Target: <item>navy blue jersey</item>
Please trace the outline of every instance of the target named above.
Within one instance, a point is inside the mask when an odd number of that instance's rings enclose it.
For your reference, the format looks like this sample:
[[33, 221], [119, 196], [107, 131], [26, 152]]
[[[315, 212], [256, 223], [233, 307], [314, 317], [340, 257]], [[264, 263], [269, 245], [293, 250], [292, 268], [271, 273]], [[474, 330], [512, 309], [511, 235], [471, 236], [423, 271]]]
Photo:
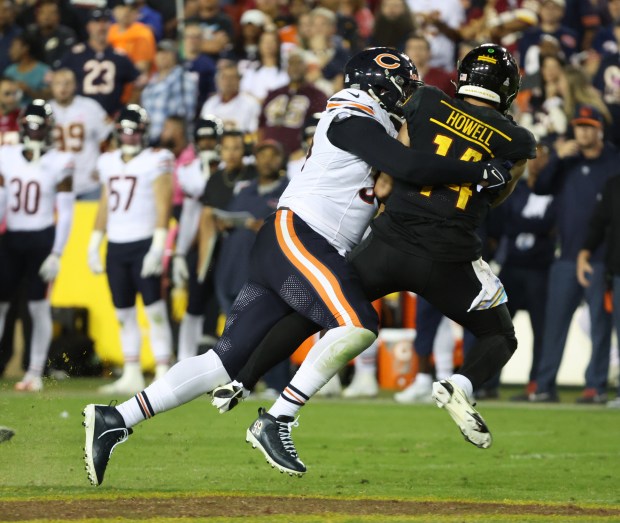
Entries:
[[109, 115], [113, 115], [122, 107], [121, 95], [125, 85], [136, 80], [140, 73], [128, 57], [121, 51], [108, 47], [102, 52], [97, 52], [86, 44], [78, 44], [63, 56], [60, 62], [59, 68], [69, 68], [76, 74], [77, 93], [95, 99], [106, 111]]
[[[475, 260], [481, 256], [482, 246], [476, 231], [484, 220], [497, 193], [478, 189], [472, 184], [428, 186], [417, 186], [400, 182], [395, 179], [392, 193], [386, 204], [386, 211], [374, 222], [373, 229], [387, 239], [397, 240], [401, 249], [420, 255], [442, 261], [457, 262]], [[534, 136], [528, 131], [519, 126], [496, 110], [489, 107], [478, 106], [450, 97], [437, 88], [427, 86], [417, 89], [409, 103], [404, 108], [412, 148], [466, 161], [480, 161], [492, 158], [501, 158], [515, 162], [536, 156]]]

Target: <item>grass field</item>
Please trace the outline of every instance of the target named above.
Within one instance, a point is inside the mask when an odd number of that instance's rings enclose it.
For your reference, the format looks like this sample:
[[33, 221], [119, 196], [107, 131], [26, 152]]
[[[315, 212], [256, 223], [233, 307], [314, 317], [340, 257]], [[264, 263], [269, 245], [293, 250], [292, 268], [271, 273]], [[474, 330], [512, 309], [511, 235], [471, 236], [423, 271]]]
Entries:
[[393, 403], [389, 396], [373, 401], [318, 400], [301, 412], [300, 425], [293, 433], [300, 456], [308, 466], [308, 473], [300, 479], [282, 475], [269, 467], [260, 453], [245, 443], [245, 429], [254, 419], [259, 402], [249, 400], [227, 415], [220, 415], [203, 398], [137, 426], [129, 441], [115, 449], [103, 485], [96, 488], [88, 484], [82, 461], [83, 436], [81, 409], [88, 402], [106, 403], [110, 400], [93, 392], [101, 381], [81, 379], [49, 384], [41, 395], [14, 394], [11, 382], [0, 382], [0, 422], [17, 430], [13, 440], [0, 444], [0, 521], [74, 521], [89, 518], [96, 521], [129, 520], [154, 521], [228, 521], [240, 518], [250, 521], [373, 521], [620, 521], [620, 411], [597, 407], [579, 407], [568, 402], [556, 406], [482, 402], [479, 406], [494, 435], [494, 446], [484, 451], [465, 442], [447, 414], [433, 406], [403, 406]]

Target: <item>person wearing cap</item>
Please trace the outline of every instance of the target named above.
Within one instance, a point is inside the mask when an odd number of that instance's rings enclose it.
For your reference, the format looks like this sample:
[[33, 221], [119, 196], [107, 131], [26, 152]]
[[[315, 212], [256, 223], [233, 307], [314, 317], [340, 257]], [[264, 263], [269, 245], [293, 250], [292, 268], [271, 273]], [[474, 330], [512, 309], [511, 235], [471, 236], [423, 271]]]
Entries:
[[149, 132], [149, 139], [153, 144], [159, 140], [166, 118], [173, 115], [184, 117], [186, 123], [189, 127], [195, 118], [198, 87], [198, 77], [195, 73], [187, 71], [178, 63], [177, 44], [172, 40], [163, 40], [158, 43], [155, 59], [157, 71], [149, 80], [141, 95], [141, 103], [150, 115], [151, 119], [151, 124]]
[[73, 71], [76, 77], [77, 85], [77, 94], [92, 98], [101, 104], [109, 115], [113, 116], [124, 105], [121, 100], [123, 89], [134, 82], [139, 83], [140, 72], [131, 61], [124, 52], [115, 49], [107, 43], [108, 30], [110, 26], [111, 14], [107, 9], [95, 9], [90, 12], [87, 25], [88, 39], [85, 43], [81, 43], [76, 45], [62, 57], [58, 68], [67, 68]]
[[240, 20], [240, 28], [234, 40], [231, 50], [227, 53], [227, 57], [238, 63], [239, 70], [242, 74], [249, 66], [258, 61], [258, 54], [259, 50], [258, 45], [259, 40], [266, 26], [269, 21], [264, 13], [256, 9], [251, 9], [244, 12]]
[[576, 32], [562, 23], [566, 8], [565, 0], [540, 0], [539, 17], [539, 24], [525, 30], [518, 42], [518, 47], [520, 59], [520, 67], [525, 68], [526, 74], [532, 74], [538, 71], [537, 59], [540, 43], [544, 35], [549, 35], [553, 37], [560, 43], [564, 56], [568, 59], [579, 50], [579, 38]]
[[214, 59], [219, 58], [226, 49], [233, 37], [233, 26], [232, 21], [228, 15], [220, 8], [218, 0], [198, 0], [198, 11], [196, 16], [188, 18], [187, 22], [191, 23], [195, 22], [199, 24], [203, 32], [203, 39], [201, 51]]
[[113, 5], [113, 14], [116, 22], [110, 26], [108, 34], [108, 42], [116, 49], [123, 50], [140, 71], [147, 74], [151, 72], [153, 68], [156, 49], [156, 43], [152, 28], [138, 21], [139, 14], [138, 3], [134, 0], [115, 0], [109, 4]]
[[573, 314], [584, 297], [589, 306], [591, 321], [592, 355], [585, 373], [585, 391], [577, 401], [581, 403], [601, 403], [606, 401], [607, 382], [611, 336], [611, 318], [604, 308], [604, 298], [606, 287], [605, 269], [603, 261], [604, 249], [603, 244], [591, 254], [590, 262], [593, 270], [589, 278], [590, 286], [584, 289], [577, 279], [577, 257], [584, 244], [588, 229], [588, 223], [608, 179], [620, 173], [618, 150], [611, 144], [604, 141], [604, 117], [595, 107], [587, 105], [578, 105], [571, 121], [574, 138], [557, 142], [546, 166], [540, 173], [534, 188], [535, 194], [550, 194], [554, 196], [557, 207], [557, 229], [561, 252], [550, 267], [545, 327], [539, 365], [536, 374], [536, 391], [528, 396], [531, 402], [550, 402], [559, 401], [556, 386], [556, 380]]

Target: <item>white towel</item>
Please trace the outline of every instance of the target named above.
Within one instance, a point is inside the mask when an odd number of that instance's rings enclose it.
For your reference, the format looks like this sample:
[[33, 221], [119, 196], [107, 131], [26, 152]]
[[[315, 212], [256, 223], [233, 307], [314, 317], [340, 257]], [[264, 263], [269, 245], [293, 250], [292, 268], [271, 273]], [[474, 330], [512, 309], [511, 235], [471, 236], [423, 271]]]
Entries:
[[472, 262], [472, 266], [478, 279], [482, 285], [482, 289], [478, 295], [473, 301], [468, 311], [477, 310], [484, 310], [492, 308], [507, 302], [507, 296], [504, 288], [500, 280], [493, 272], [488, 264], [480, 258]]

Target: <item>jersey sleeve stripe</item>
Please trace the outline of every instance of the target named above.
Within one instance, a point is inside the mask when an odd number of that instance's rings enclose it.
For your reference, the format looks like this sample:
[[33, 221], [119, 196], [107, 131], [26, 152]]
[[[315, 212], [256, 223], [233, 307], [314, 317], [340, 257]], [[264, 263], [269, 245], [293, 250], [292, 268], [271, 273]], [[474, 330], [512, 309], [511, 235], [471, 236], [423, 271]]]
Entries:
[[370, 115], [374, 115], [375, 113], [373, 109], [365, 105], [349, 101], [343, 102], [329, 102], [326, 109], [339, 108], [353, 109], [355, 108], [359, 109], [365, 112]]

